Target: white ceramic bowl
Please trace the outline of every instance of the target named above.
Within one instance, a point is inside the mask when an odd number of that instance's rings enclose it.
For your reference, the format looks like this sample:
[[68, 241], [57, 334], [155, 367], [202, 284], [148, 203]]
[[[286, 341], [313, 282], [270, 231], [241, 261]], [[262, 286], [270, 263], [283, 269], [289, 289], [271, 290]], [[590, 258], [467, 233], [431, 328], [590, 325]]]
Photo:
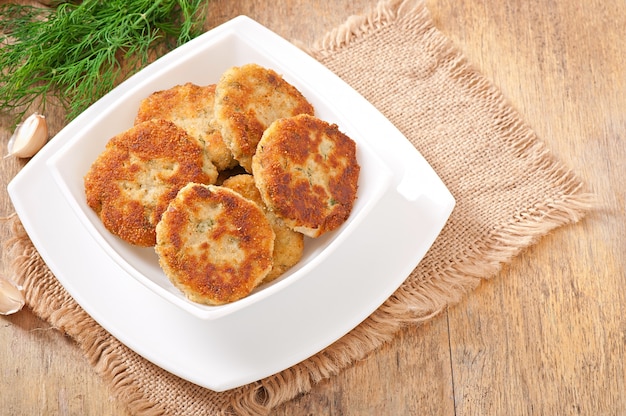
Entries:
[[[35, 245], [60, 282], [89, 314], [121, 341], [156, 364], [188, 380], [215, 390], [224, 390], [270, 375], [314, 354], [355, 327], [391, 295], [417, 265], [443, 227], [454, 206], [454, 199], [430, 166], [398, 130], [366, 100], [316, 60], [249, 18], [241, 16], [183, 45], [131, 77], [75, 119], [35, 156], [8, 186], [16, 210]], [[317, 116], [335, 124], [357, 142], [357, 157], [361, 167], [358, 197], [349, 220], [338, 229], [318, 239], [306, 239], [303, 260], [279, 279], [254, 291], [250, 296], [227, 305], [207, 306], [191, 302], [171, 284], [159, 267], [154, 249], [133, 247], [110, 234], [84, 200], [83, 176], [111, 137], [132, 126], [140, 101], [152, 92], [188, 82], [204, 85], [216, 82], [225, 69], [251, 62], [272, 68], [297, 87], [314, 104]], [[259, 338], [269, 343], [259, 347]]]

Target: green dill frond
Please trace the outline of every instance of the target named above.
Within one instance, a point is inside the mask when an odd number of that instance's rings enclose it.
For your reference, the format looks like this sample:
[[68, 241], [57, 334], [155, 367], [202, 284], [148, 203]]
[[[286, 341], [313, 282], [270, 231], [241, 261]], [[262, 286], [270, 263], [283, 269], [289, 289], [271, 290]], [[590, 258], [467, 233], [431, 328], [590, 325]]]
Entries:
[[1, 111], [14, 113], [16, 123], [21, 119], [30, 106], [36, 103], [41, 107], [39, 111], [44, 112], [47, 99], [54, 97], [67, 109], [68, 119], [72, 119], [109, 91], [126, 76], [130, 75], [144, 66], [161, 51], [165, 51], [188, 41], [202, 33], [205, 0], [85, 0], [79, 3], [61, 3], [54, 9], [44, 9], [26, 5], [0, 4], [0, 106]]

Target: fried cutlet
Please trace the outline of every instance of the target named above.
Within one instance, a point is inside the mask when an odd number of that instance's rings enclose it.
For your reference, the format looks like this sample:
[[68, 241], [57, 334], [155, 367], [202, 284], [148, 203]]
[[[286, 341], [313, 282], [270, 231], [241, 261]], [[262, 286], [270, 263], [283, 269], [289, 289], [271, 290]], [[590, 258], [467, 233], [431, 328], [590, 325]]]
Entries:
[[237, 164], [231, 152], [222, 139], [221, 133], [211, 125], [216, 85], [201, 86], [191, 83], [186, 83], [168, 89], [155, 92], [141, 101], [135, 122], [138, 123], [153, 119], [165, 119], [173, 122], [182, 128], [205, 148], [209, 158], [219, 171], [225, 170], [233, 167]]
[[259, 206], [233, 190], [220, 186], [191, 183], [181, 189], [177, 196], [172, 200], [157, 226], [157, 244], [155, 248], [159, 258], [159, 264], [171, 281], [192, 301], [212, 305], [224, 304], [246, 297], [266, 276], [272, 268], [272, 255], [275, 236], [269, 221]]
[[267, 207], [284, 220], [289, 227], [310, 237], [317, 237], [340, 226], [349, 216], [356, 198], [358, 180], [360, 168], [356, 158], [356, 143], [334, 125], [310, 115], [300, 115], [293, 117], [276, 120], [266, 129], [260, 142], [252, 164], [255, 182]]
[[93, 163], [84, 179], [87, 203], [100, 217], [104, 225], [109, 231], [131, 244], [141, 246], [152, 246], [156, 243], [155, 227], [171, 199], [175, 197], [179, 189], [190, 182], [214, 183], [218, 174], [216, 169], [206, 157], [201, 147], [183, 130], [171, 122], [163, 120], [153, 120], [138, 124], [110, 139], [104, 150]]
[[273, 259], [273, 268], [263, 281], [268, 283], [280, 276], [300, 261], [304, 248], [304, 238], [303, 234], [292, 230], [284, 224], [284, 221], [267, 209], [255, 184], [254, 178], [248, 174], [239, 174], [226, 179], [223, 183], [224, 186], [237, 192], [246, 198], [254, 202], [262, 208], [268, 219], [276, 236], [274, 244]]
[[273, 70], [254, 64], [249, 64], [239, 67], [233, 67], [223, 73], [216, 86], [213, 123], [220, 131], [224, 141], [230, 149], [234, 157], [247, 172], [252, 173], [251, 161], [264, 130], [276, 119], [301, 114], [314, 114], [314, 108], [298, 90]]

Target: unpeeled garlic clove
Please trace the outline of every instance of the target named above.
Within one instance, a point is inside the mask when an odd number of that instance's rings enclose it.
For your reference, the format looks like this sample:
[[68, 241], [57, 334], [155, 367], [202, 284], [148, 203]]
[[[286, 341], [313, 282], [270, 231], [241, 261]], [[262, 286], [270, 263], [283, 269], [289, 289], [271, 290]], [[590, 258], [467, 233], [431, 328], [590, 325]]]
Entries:
[[8, 143], [8, 148], [9, 156], [13, 156], [23, 158], [33, 157], [46, 143], [48, 139], [48, 129], [46, 120], [44, 116], [37, 113], [34, 113], [18, 126], [10, 139]]
[[22, 291], [11, 283], [1, 278], [0, 279], [0, 315], [9, 315], [21, 310], [25, 303], [25, 299]]

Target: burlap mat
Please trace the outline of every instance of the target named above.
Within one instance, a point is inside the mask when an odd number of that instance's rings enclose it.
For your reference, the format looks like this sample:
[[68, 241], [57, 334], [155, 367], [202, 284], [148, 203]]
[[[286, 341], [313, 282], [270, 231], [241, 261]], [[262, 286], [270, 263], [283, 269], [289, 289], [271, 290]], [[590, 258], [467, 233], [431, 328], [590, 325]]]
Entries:
[[590, 199], [575, 176], [556, 161], [493, 85], [467, 63], [463, 56], [434, 26], [422, 1], [381, 2], [368, 16], [354, 17], [310, 48], [310, 53], [360, 92], [394, 123], [429, 161], [457, 199], [457, 205], [446, 227], [427, 255], [402, 286], [379, 310], [353, 331], [319, 354], [272, 377], [223, 393], [207, 390], [173, 376], [141, 358], [116, 340], [92, 320], [62, 288], [44, 264], [17, 220], [13, 223], [14, 236], [11, 242], [19, 283], [24, 285], [28, 304], [37, 315], [71, 336], [117, 396], [135, 414], [197, 415], [266, 413], [275, 406], [309, 390], [312, 384], [337, 373], [393, 337], [402, 326], [425, 321], [475, 287], [481, 279], [492, 276], [519, 251], [556, 227], [579, 220], [589, 207]]

